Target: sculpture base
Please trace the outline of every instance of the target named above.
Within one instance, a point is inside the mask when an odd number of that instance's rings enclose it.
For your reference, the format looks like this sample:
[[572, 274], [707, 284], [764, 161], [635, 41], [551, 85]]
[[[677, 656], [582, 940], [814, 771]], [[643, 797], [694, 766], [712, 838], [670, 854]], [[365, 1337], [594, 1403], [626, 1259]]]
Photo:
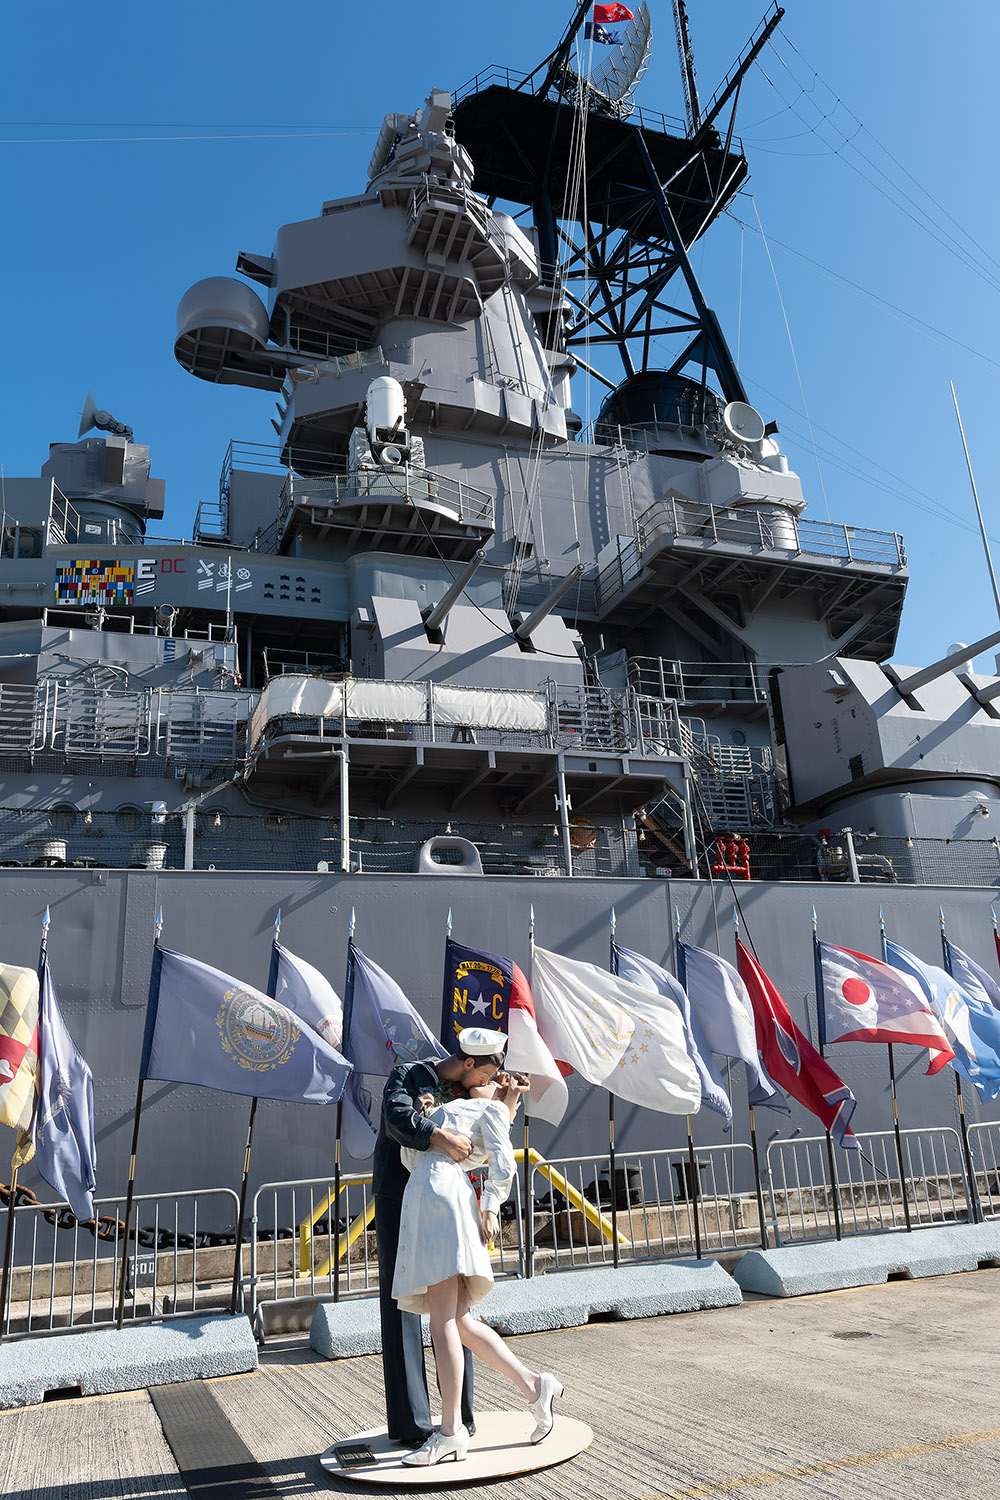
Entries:
[[[500, 1479], [549, 1468], [575, 1457], [592, 1443], [594, 1433], [586, 1424], [556, 1413], [553, 1429], [543, 1441], [534, 1445], [528, 1441], [536, 1423], [528, 1410], [476, 1414], [476, 1435], [471, 1439], [466, 1459], [459, 1463], [450, 1458], [435, 1466], [406, 1466], [401, 1461], [409, 1450], [389, 1440], [385, 1426], [339, 1440], [321, 1455], [320, 1464], [328, 1471], [342, 1478], [400, 1489], [422, 1489], [460, 1484], [467, 1487], [489, 1479]], [[368, 1448], [374, 1457], [354, 1467], [343, 1467], [338, 1457], [338, 1449]]]

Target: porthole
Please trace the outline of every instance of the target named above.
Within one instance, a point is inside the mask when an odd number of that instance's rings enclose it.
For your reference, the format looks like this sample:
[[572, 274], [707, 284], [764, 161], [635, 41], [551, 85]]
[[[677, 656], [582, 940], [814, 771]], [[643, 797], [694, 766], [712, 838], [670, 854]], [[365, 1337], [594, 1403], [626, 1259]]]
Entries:
[[61, 804], [49, 810], [48, 821], [51, 828], [63, 832], [71, 831], [75, 828], [78, 818], [78, 811], [72, 804]]
[[115, 826], [118, 831], [125, 833], [131, 833], [139, 829], [143, 822], [143, 813], [136, 807], [126, 806], [115, 810]]
[[731, 741], [734, 746], [744, 746], [748, 743], [746, 733], [741, 729], [737, 728], [732, 730], [730, 735]]

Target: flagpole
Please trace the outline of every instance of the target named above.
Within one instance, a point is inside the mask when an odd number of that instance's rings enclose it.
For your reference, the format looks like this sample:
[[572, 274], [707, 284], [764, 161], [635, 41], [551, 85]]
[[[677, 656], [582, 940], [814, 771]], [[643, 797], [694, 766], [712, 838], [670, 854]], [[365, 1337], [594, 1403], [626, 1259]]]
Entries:
[[[769, 1247], [769, 1241], [763, 1195], [758, 1143], [756, 1129], [754, 1108], [750, 1102], [748, 1085], [748, 1104], [749, 1130], [752, 1159], [762, 1245], [766, 1251]], [[737, 903], [734, 907], [734, 936], [739, 937], [739, 908]], [[677, 918], [677, 940], [679, 953], [679, 940], [680, 924], [678, 911]], [[753, 945], [748, 931], [748, 939]]]
[[[812, 935], [814, 966], [814, 986], [816, 995], [818, 1048], [821, 1057], [825, 1058], [826, 1029], [822, 965], [819, 945], [816, 908], [812, 907]], [[826, 1129], [827, 1156], [831, 1187], [834, 1217], [835, 1237], [839, 1242], [843, 1237], [840, 1201], [840, 1191], [831, 1131]]]
[[[524, 1240], [525, 1244], [525, 1276], [529, 1278], [534, 1274], [533, 1178], [533, 1171], [530, 1161], [530, 1134], [529, 1115], [525, 1106], [523, 1121], [523, 1197], [525, 1224]], [[529, 989], [533, 989], [534, 977], [533, 972], [535, 940], [534, 935], [535, 919], [533, 905], [529, 906], [528, 934], [529, 938], [529, 964], [528, 979]]]
[[[338, 1303], [340, 1296], [341, 1255], [340, 1232], [340, 1196], [342, 1189], [342, 1156], [343, 1093], [337, 1103], [335, 1127], [335, 1145], [333, 1202], [333, 1239], [334, 1249], [333, 1272], [333, 1300]], [[352, 905], [349, 921], [348, 955], [345, 975], [343, 1049], [346, 1056], [348, 1029], [353, 1008], [354, 964], [354, 936], [356, 924], [356, 910]]]
[[[255, 1095], [252, 1100], [249, 1114], [237, 1224], [230, 1315], [235, 1317], [238, 1307], [240, 1282], [242, 1271], [242, 1253], [251, 1151], [255, 1121], [259, 1100]], [[279, 907], [275, 919], [272, 943], [272, 961], [269, 968], [267, 994], [273, 999], [276, 985], [275, 947], [280, 936], [281, 914]]]
[[[21, 1163], [17, 1160], [16, 1164], [12, 1162], [2, 1275], [0, 1279], [0, 1343], [7, 1328], [8, 1307], [14, 1238], [14, 1215], [17, 1192], [17, 1180]], [[38, 1023], [38, 1058], [40, 1067], [43, 1023], [41, 987], [46, 959], [48, 935], [50, 923], [50, 909], [47, 904], [43, 915], [40, 953], [38, 966], [39, 988]], [[33, 1132], [34, 1123], [38, 1107], [38, 1079], [36, 1079], [35, 1097], [29, 1129], [29, 1134]], [[15, 1149], [15, 1159], [19, 1151], [19, 1142]]]
[[[966, 1116], [965, 1111], [961, 1077], [956, 1068], [955, 1075], [957, 1104], [965, 1163], [969, 1186], [969, 1213], [972, 1223], [982, 1222], [982, 1214], [973, 1164]], [[947, 940], [945, 918], [943, 907], [939, 907], [939, 918], [944, 968], [952, 974], [950, 947]]]
[[[611, 1208], [613, 1236], [612, 1252], [614, 1268], [618, 1269], [620, 1258], [618, 1235], [618, 1212], [617, 1167], [615, 1136], [615, 1096], [613, 1090], [608, 1089], [609, 1161]], [[616, 937], [616, 912], [612, 906], [610, 917], [610, 968], [612, 973], [617, 975], [619, 971]]]
[[[892, 1042], [887, 1042], [887, 1048], [894, 1135], [906, 1232], [912, 1232], [912, 1224], [908, 1197], [906, 1189], [906, 1179], [903, 1158], [898, 1112], [893, 1046]], [[879, 919], [882, 961], [888, 963], [883, 909], [880, 906]]]
[[[128, 1274], [128, 1253], [133, 1202], [136, 1159], [145, 1079], [140, 1075], [137, 1086], [130, 1154], [123, 1236], [122, 1258], [120, 1267], [116, 1327], [119, 1332], [123, 1329], [125, 1301]], [[163, 922], [162, 906], [157, 913], [154, 929], [154, 966], [155, 962], [155, 950], [159, 948]], [[147, 999], [147, 1021], [149, 1002]]]

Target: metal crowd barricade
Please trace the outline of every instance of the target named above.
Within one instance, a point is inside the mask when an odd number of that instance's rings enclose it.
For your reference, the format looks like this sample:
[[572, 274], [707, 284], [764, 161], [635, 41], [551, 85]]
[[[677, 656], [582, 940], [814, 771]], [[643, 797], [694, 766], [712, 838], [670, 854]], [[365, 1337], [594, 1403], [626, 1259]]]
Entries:
[[[100, 1235], [77, 1222], [66, 1203], [22, 1203], [15, 1208], [11, 1284], [3, 1336], [9, 1338], [114, 1326], [121, 1259], [124, 1197], [95, 1199]], [[134, 1205], [135, 1240], [130, 1235], [131, 1249], [124, 1318], [131, 1323], [195, 1316], [200, 1313], [229, 1310], [239, 1196], [228, 1187], [163, 1194], [135, 1195]], [[0, 1243], [5, 1236], [8, 1209], [0, 1213]]]
[[987, 1220], [1000, 1219], [1000, 1122], [982, 1122], [969, 1125], [968, 1132], [971, 1156], [982, 1217]]
[[830, 1182], [826, 1136], [773, 1140], [766, 1150], [766, 1170], [775, 1234], [779, 1245], [834, 1237], [836, 1231], [835, 1192], [844, 1236], [906, 1229], [903, 1195], [906, 1191], [913, 1228], [970, 1221], [968, 1184], [959, 1133], [951, 1127], [929, 1127], [900, 1130], [904, 1171], [901, 1184], [893, 1131], [858, 1133], [859, 1151], [834, 1148], [835, 1186]]
[[[332, 1177], [262, 1185], [253, 1196], [249, 1233], [250, 1251], [249, 1283], [244, 1285], [244, 1306], [259, 1330], [270, 1310], [280, 1304], [327, 1301], [337, 1296], [345, 1298], [378, 1292], [378, 1269], [374, 1230], [374, 1202], [371, 1173], [354, 1173], [341, 1175], [339, 1203], [335, 1205], [335, 1185]], [[517, 1246], [504, 1245], [502, 1234], [494, 1251], [494, 1274], [498, 1278], [519, 1274], [522, 1242], [520, 1209], [512, 1194]]]
[[623, 1152], [616, 1154], [617, 1214], [613, 1212], [609, 1157], [596, 1155], [534, 1161], [535, 1247], [536, 1269], [559, 1270], [614, 1262], [613, 1235], [617, 1232], [619, 1261], [658, 1260], [694, 1256], [698, 1242], [704, 1255], [747, 1248], [763, 1243], [756, 1196], [752, 1186], [752, 1149], [745, 1143], [720, 1146], [700, 1147], [695, 1150], [696, 1172], [699, 1180], [692, 1193], [690, 1159], [686, 1148]]

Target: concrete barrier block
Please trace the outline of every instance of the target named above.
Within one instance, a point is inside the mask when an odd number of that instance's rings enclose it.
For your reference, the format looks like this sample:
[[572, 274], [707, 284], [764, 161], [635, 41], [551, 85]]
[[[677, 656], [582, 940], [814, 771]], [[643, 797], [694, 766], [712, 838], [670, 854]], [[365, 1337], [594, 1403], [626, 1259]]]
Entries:
[[78, 1389], [82, 1395], [116, 1393], [189, 1380], [253, 1371], [258, 1367], [257, 1348], [248, 1318], [223, 1316], [180, 1320], [155, 1324], [90, 1331], [11, 1342], [0, 1345], [0, 1410], [40, 1403], [49, 1391]]
[[982, 1263], [1000, 1262], [1000, 1223], [994, 1224], [948, 1226], [877, 1235], [855, 1236], [838, 1241], [825, 1241], [770, 1250], [748, 1250], [733, 1272], [742, 1290], [777, 1297], [811, 1294], [830, 1290], [885, 1283], [893, 1275], [917, 1278], [978, 1269]]
[[[689, 1260], [670, 1263], [591, 1268], [499, 1282], [477, 1310], [483, 1321], [505, 1336], [581, 1326], [594, 1314], [632, 1319], [738, 1304], [743, 1296], [734, 1279], [713, 1260]], [[327, 1358], [344, 1358], [381, 1351], [378, 1302], [375, 1297], [323, 1304], [315, 1310], [309, 1338], [315, 1351]], [[430, 1341], [424, 1318], [424, 1344]]]

